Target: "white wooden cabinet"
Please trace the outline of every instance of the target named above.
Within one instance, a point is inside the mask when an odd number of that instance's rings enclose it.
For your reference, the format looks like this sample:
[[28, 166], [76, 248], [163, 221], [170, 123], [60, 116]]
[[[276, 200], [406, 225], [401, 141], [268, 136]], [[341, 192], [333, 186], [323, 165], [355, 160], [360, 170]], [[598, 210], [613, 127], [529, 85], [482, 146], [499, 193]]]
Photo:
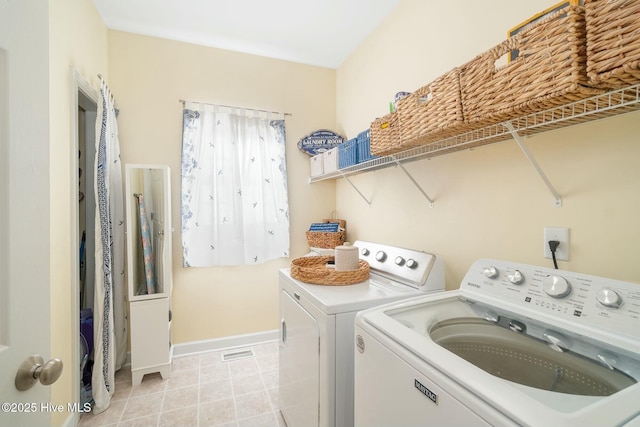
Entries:
[[135, 385], [140, 384], [145, 374], [159, 372], [164, 380], [170, 377], [172, 349], [170, 334], [170, 324], [169, 317], [170, 307], [169, 298], [158, 298], [130, 302], [131, 361], [132, 383]]
[[172, 249], [172, 233], [170, 207], [170, 171], [168, 166], [160, 165], [127, 164], [125, 168], [126, 190], [125, 196], [127, 217], [127, 272], [131, 353], [132, 384], [136, 385], [141, 383], [145, 374], [159, 372], [164, 380], [170, 377], [173, 345], [171, 339], [171, 300], [172, 278], [171, 257]]

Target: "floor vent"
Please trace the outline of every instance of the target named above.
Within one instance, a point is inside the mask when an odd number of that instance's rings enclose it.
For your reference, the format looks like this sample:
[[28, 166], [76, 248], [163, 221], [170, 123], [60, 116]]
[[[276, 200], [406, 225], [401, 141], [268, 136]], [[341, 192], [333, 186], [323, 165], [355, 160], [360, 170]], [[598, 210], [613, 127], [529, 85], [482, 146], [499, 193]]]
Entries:
[[222, 354], [221, 359], [224, 362], [255, 357], [255, 355], [252, 348], [247, 350], [242, 350], [225, 353]]

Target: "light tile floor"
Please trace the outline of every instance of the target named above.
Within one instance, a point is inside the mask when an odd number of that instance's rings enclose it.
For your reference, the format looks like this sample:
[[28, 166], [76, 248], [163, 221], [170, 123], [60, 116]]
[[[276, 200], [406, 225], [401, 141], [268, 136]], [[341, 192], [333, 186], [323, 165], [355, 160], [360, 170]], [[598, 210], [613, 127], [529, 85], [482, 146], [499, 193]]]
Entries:
[[248, 346], [254, 350], [255, 357], [223, 362], [220, 357], [225, 350], [173, 358], [171, 378], [163, 381], [159, 374], [147, 374], [140, 385], [132, 386], [130, 369], [124, 368], [116, 373], [115, 392], [109, 408], [103, 413], [96, 415], [89, 413], [82, 415], [79, 427], [192, 427], [208, 427], [213, 426], [236, 427], [286, 427], [279, 410], [278, 381], [278, 342], [272, 342]]

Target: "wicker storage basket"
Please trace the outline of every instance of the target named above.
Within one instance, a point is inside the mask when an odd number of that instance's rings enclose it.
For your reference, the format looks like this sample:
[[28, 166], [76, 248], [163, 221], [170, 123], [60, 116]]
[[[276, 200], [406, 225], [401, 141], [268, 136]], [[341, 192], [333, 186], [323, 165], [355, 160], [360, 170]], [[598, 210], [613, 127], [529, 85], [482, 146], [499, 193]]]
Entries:
[[410, 146], [403, 146], [400, 135], [400, 129], [398, 117], [398, 113], [395, 112], [376, 119], [372, 122], [370, 128], [370, 153], [375, 156], [384, 156], [396, 153], [405, 149], [410, 148]]
[[316, 248], [331, 249], [343, 245], [346, 240], [346, 221], [339, 219], [323, 219], [322, 223], [339, 223], [339, 227], [343, 230], [336, 232], [329, 232], [307, 231], [306, 235], [309, 247]]
[[[464, 120], [474, 128], [508, 120], [517, 117], [579, 100], [602, 93], [602, 91], [589, 87], [586, 72], [586, 35], [584, 9], [578, 6], [569, 6], [551, 14], [462, 66], [460, 74]], [[497, 61], [514, 50], [518, 50], [518, 56], [506, 65], [496, 66]]]
[[325, 257], [303, 257], [292, 260], [290, 272], [292, 277], [303, 282], [321, 285], [337, 286], [350, 285], [362, 282], [368, 279], [370, 271], [369, 265], [366, 261], [360, 260], [358, 270], [338, 271], [332, 268], [327, 268], [326, 265], [329, 261], [333, 261], [334, 257], [323, 256]]
[[398, 101], [398, 112], [401, 131], [402, 145], [409, 147], [421, 145], [443, 139], [460, 133], [464, 125], [459, 74], [459, 70], [455, 68], [409, 95]]
[[591, 83], [600, 87], [616, 89], [640, 83], [640, 1], [634, 0], [585, 0], [587, 51], [587, 72]]

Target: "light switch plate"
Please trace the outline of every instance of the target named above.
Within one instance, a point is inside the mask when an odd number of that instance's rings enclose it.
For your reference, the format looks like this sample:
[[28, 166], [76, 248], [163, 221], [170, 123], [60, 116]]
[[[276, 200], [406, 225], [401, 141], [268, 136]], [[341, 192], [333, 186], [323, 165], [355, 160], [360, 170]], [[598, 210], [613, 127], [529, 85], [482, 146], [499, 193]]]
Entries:
[[552, 259], [552, 255], [548, 242], [554, 240], [559, 241], [560, 243], [556, 250], [556, 260], [569, 261], [569, 228], [563, 227], [544, 227], [544, 258]]

